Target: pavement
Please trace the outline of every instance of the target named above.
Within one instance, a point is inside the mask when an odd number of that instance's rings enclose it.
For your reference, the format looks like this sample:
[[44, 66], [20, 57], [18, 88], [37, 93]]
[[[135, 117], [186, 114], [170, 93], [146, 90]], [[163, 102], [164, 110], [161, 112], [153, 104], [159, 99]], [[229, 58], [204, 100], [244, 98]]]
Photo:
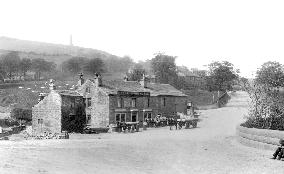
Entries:
[[6, 174], [17, 173], [28, 173], [73, 174], [114, 173], [131, 174], [135, 173], [164, 174], [170, 173], [183, 174], [193, 173], [228, 174], [236, 174], [240, 173], [249, 174], [260, 174], [284, 173], [284, 161], [273, 160], [269, 158], [272, 156], [273, 151], [258, 149], [244, 146], [237, 141], [236, 132], [236, 126], [243, 121], [248, 108], [248, 95], [244, 92], [237, 92], [232, 94], [232, 98], [226, 107], [201, 111], [201, 122], [198, 123], [198, 127], [193, 129], [169, 130], [169, 127], [159, 128], [153, 128], [146, 131], [135, 133], [114, 133], [87, 135], [74, 135], [72, 139], [66, 140], [54, 140], [0, 141], [0, 173]]

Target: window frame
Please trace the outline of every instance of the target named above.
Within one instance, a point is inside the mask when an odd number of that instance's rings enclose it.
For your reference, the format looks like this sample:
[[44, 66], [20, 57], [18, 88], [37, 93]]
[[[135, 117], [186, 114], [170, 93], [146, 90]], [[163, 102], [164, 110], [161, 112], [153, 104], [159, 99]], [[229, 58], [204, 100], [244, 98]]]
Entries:
[[91, 116], [89, 113], [86, 118], [86, 124], [91, 124], [91, 119], [92, 121]]
[[133, 108], [137, 107], [137, 98], [131, 98], [131, 107]]
[[[118, 122], [126, 122], [126, 113], [115, 113], [115, 121]], [[118, 117], [120, 119], [117, 119], [117, 115]], [[125, 119], [122, 119], [123, 118]], [[122, 121], [123, 120], [125, 121]]]
[[136, 117], [135, 121], [136, 119], [135, 123], [136, 122], [138, 121], [138, 112], [134, 112], [131, 112], [131, 122], [135, 122], [133, 120], [134, 113], [135, 113], [135, 119]]
[[87, 102], [86, 101], [87, 108], [91, 106], [92, 106], [92, 98], [88, 97], [90, 98], [86, 98]]
[[150, 97], [148, 97], [147, 100], [147, 106], [149, 109], [150, 105]]
[[119, 97], [117, 100], [117, 107], [119, 108], [123, 108], [124, 106], [124, 101], [122, 97]]
[[86, 87], [86, 91], [85, 89], [86, 93], [90, 93], [90, 87]]

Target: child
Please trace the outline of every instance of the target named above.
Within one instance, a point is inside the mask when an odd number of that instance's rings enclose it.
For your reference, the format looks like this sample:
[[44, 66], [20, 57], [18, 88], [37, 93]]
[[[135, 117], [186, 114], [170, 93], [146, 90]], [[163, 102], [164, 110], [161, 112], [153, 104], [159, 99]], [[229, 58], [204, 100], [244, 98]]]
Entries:
[[280, 148], [279, 146], [273, 155], [272, 159], [276, 159], [277, 155], [279, 157], [277, 159], [279, 160], [284, 157], [284, 140], [282, 139], [279, 140], [280, 146]]

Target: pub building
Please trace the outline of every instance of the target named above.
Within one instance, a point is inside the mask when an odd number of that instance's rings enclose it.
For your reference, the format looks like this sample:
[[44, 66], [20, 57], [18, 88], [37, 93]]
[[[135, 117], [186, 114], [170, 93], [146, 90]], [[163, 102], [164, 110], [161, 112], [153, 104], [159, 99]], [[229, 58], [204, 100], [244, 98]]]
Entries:
[[174, 116], [178, 112], [186, 114], [187, 112], [187, 96], [183, 93], [172, 86], [168, 84], [151, 83], [144, 75], [142, 81], [128, 81], [126, 77], [124, 80], [118, 80], [104, 81], [100, 75], [96, 74], [93, 79], [84, 80], [81, 74], [76, 91], [82, 95], [85, 102], [86, 124], [94, 128], [104, 128], [117, 123], [118, 122], [138, 122], [148, 119], [154, 118], [158, 115], [168, 117]]

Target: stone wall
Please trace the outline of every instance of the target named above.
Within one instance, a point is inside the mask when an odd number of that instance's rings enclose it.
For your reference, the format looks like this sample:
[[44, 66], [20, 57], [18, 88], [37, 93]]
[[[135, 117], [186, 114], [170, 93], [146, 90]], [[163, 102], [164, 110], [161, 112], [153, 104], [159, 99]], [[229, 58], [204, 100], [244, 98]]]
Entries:
[[107, 93], [101, 88], [97, 88], [92, 92], [92, 96], [91, 103], [92, 101], [91, 112], [91, 127], [98, 128], [104, 128], [108, 126], [109, 124], [109, 97]]
[[238, 139], [242, 144], [253, 147], [258, 148], [266, 149], [275, 150], [276, 147], [280, 145], [279, 143], [279, 139], [284, 139], [284, 131], [270, 130], [264, 129], [248, 128], [241, 126], [237, 126], [237, 131]]
[[36, 135], [44, 133], [44, 132], [59, 133], [61, 132], [61, 102], [62, 100], [60, 95], [54, 91], [51, 91], [45, 98], [32, 108], [32, 124], [33, 134]]

